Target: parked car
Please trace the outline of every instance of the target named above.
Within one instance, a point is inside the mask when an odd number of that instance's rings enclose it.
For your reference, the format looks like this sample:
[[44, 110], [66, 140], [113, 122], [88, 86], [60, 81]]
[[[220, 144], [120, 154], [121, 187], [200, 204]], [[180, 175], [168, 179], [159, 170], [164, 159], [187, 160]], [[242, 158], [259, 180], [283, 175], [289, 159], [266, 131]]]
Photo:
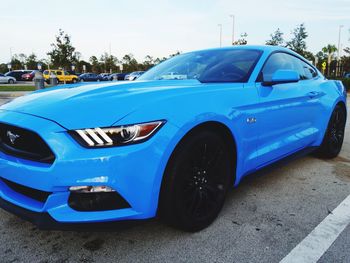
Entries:
[[48, 82], [50, 81], [50, 77], [51, 73], [54, 73], [56, 75], [58, 82], [76, 83], [78, 80], [78, 76], [70, 74], [69, 72], [61, 70], [45, 70], [43, 73], [44, 78], [46, 82]]
[[15, 71], [10, 71], [5, 74], [5, 76], [12, 77], [13, 77], [18, 81], [24, 81], [24, 79], [22, 79], [22, 75], [28, 73], [32, 72], [32, 70], [13, 70]]
[[[176, 56], [154, 67], [141, 76], [137, 82], [105, 83], [90, 86], [80, 85], [43, 90], [18, 98], [0, 107], [0, 207], [45, 227], [73, 223], [90, 223], [147, 219], [158, 215], [167, 223], [187, 231], [198, 231], [210, 225], [219, 214], [229, 189], [238, 185], [245, 176], [291, 155], [313, 151], [324, 158], [335, 158], [342, 148], [346, 119], [346, 91], [341, 81], [325, 79], [322, 74], [304, 58], [289, 49], [273, 46], [235, 46], [187, 53]], [[186, 77], [169, 79], [170, 71]]]
[[110, 75], [109, 74], [108, 80], [112, 81], [115, 80], [121, 81], [125, 80], [125, 76], [129, 74], [127, 73], [114, 73]]
[[101, 81], [105, 80], [100, 75], [93, 73], [85, 73], [79, 76], [79, 81], [82, 82], [100, 81]]
[[344, 76], [344, 78], [350, 78], [350, 73], [345, 73]]
[[112, 75], [109, 73], [100, 73], [99, 75], [101, 76], [104, 81], [108, 81], [109, 79], [109, 75]]
[[22, 80], [28, 81], [32, 81], [34, 79], [36, 71], [37, 73], [38, 71], [39, 70], [34, 70], [29, 73], [26, 73], [21, 76]]
[[16, 80], [14, 77], [8, 76], [3, 75], [5, 74], [0, 74], [0, 83], [6, 83], [13, 84], [17, 81]]
[[67, 70], [67, 72], [71, 75], [79, 76], [84, 73], [80, 73], [75, 71]]
[[137, 71], [130, 73], [131, 74], [125, 76], [125, 80], [131, 81], [135, 80], [141, 76], [144, 72], [145, 71]]

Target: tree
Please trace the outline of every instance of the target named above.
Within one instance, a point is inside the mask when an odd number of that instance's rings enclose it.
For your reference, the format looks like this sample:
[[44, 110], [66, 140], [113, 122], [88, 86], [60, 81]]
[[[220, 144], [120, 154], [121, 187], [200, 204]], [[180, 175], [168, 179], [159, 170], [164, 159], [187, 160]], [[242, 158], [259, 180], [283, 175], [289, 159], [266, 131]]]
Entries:
[[157, 58], [154, 60], [154, 64], [156, 65], [166, 60], [168, 58], [164, 57], [162, 58]]
[[61, 67], [66, 69], [70, 69], [71, 66], [76, 60], [77, 53], [75, 51], [75, 47], [72, 46], [71, 41], [71, 37], [67, 34], [61, 29], [59, 29], [59, 33], [56, 37], [56, 42], [51, 44], [52, 48], [53, 47], [52, 51], [48, 52], [47, 54], [50, 58], [51, 62], [54, 67]]
[[233, 45], [245, 45], [247, 44], [247, 40], [246, 39], [248, 35], [245, 31], [244, 33], [241, 34], [239, 39], [233, 42]]
[[116, 57], [105, 52], [105, 53], [101, 55], [100, 59], [101, 65], [102, 63], [103, 71], [105, 72], [110, 71], [110, 72], [118, 70], [117, 69], [117, 65], [119, 62], [117, 58]]
[[100, 63], [97, 58], [96, 56], [91, 56], [89, 60], [91, 64], [91, 70], [96, 73], [101, 72], [101, 67]]
[[75, 65], [76, 67], [75, 72], [83, 72], [84, 66], [85, 65], [86, 72], [91, 72], [92, 70], [92, 65], [88, 62], [83, 60], [79, 60]]
[[19, 70], [24, 68], [24, 64], [20, 61], [19, 56], [15, 54], [15, 55], [12, 56], [11, 63], [11, 69], [14, 70]]
[[8, 68], [6, 63], [1, 63], [0, 66], [0, 73], [4, 73], [8, 72]]
[[337, 50], [336, 46], [332, 44], [328, 44], [328, 45], [322, 48], [322, 52], [324, 53], [326, 58], [327, 58], [327, 75], [330, 76], [331, 63], [333, 58], [334, 58], [334, 54]]
[[27, 56], [25, 54], [21, 53], [17, 55], [16, 55], [18, 60], [19, 60], [24, 68], [25, 68], [26, 64], [26, 62]]
[[176, 52], [169, 55], [169, 58], [176, 56], [182, 53], [180, 51], [176, 51]]
[[284, 33], [278, 28], [277, 29], [274, 33], [270, 34], [271, 39], [266, 41], [266, 45], [278, 46], [282, 46], [284, 43], [284, 41], [283, 37]]
[[142, 64], [140, 66], [144, 71], [147, 70], [155, 65], [155, 61], [153, 57], [149, 55], [147, 55], [144, 60]]
[[304, 23], [303, 23], [299, 25], [291, 32], [292, 36], [292, 39], [286, 43], [286, 46], [294, 51], [299, 54], [303, 56], [304, 56], [307, 48], [305, 39], [308, 37], [308, 32], [307, 34], [306, 29]]
[[122, 58], [123, 70], [125, 72], [130, 72], [137, 71], [139, 69], [139, 65], [137, 61], [132, 54], [127, 54]]
[[345, 53], [346, 54], [341, 57], [343, 72], [350, 72], [350, 47], [345, 47], [347, 48], [343, 49]]
[[28, 69], [36, 69], [37, 67], [38, 62], [37, 57], [33, 52], [32, 55], [31, 53], [28, 57], [27, 55], [25, 63], [26, 64]]
[[312, 52], [308, 51], [305, 51], [304, 53], [304, 57], [308, 60], [314, 63], [315, 63], [315, 56]]

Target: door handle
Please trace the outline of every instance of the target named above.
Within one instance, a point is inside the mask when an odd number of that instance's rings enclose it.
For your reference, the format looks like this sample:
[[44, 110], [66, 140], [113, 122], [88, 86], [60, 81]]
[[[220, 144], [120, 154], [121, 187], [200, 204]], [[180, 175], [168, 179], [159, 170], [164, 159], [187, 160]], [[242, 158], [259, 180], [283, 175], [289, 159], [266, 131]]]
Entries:
[[320, 94], [321, 93], [316, 91], [312, 91], [308, 93], [307, 92], [307, 96], [311, 98], [314, 98], [319, 96]]

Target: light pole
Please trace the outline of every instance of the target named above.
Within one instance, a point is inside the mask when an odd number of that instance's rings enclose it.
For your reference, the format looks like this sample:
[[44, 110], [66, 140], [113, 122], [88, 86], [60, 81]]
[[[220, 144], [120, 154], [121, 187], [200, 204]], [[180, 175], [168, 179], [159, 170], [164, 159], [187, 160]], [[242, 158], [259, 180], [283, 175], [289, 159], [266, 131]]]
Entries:
[[232, 19], [232, 46], [234, 42], [234, 38], [235, 26], [235, 16], [234, 15], [230, 15], [230, 16]]
[[337, 61], [336, 74], [337, 77], [340, 72], [340, 58], [341, 52], [340, 48], [341, 34], [341, 29], [345, 26], [343, 25], [339, 25], [338, 43]]
[[10, 61], [12, 61], [12, 47], [10, 47]]
[[340, 25], [339, 28], [338, 43], [338, 61], [340, 59], [340, 55], [341, 55], [340, 51], [340, 47], [341, 35], [341, 30], [344, 26], [345, 25]]
[[220, 47], [222, 47], [222, 24], [218, 24], [218, 25], [220, 29], [220, 40], [219, 38]]

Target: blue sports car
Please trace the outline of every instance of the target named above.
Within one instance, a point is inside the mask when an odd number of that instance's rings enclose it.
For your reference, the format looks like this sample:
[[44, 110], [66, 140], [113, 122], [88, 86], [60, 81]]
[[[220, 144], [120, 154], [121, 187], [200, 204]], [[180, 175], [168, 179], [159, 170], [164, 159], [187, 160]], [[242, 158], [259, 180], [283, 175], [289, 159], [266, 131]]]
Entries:
[[0, 206], [5, 209], [37, 224], [43, 228], [75, 224], [147, 219], [158, 216], [170, 224], [186, 231], [197, 231], [206, 227], [218, 216], [229, 188], [238, 185], [243, 177], [275, 162], [301, 151], [315, 150], [320, 157], [331, 158], [337, 156], [342, 147], [346, 118], [346, 92], [341, 82], [327, 79], [312, 65], [301, 56], [285, 48], [266, 46], [237, 46], [186, 53], [176, 56], [156, 66], [145, 73], [135, 82], [122, 82], [66, 85], [38, 91], [16, 99], [0, 107]]

